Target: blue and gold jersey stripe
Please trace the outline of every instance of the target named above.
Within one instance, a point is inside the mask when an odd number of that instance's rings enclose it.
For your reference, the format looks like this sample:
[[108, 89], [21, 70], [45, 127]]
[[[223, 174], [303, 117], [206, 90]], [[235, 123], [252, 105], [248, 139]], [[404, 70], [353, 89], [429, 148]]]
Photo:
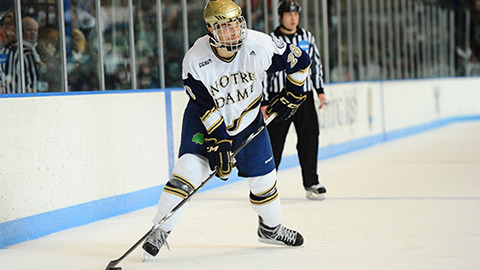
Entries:
[[234, 120], [231, 125], [230, 125], [226, 127], [228, 131], [236, 131], [239, 127], [241, 123], [242, 118], [247, 114], [252, 111], [256, 109], [260, 104], [263, 96], [263, 94], [260, 94], [253, 102], [249, 104], [247, 108], [241, 113], [240, 117]]

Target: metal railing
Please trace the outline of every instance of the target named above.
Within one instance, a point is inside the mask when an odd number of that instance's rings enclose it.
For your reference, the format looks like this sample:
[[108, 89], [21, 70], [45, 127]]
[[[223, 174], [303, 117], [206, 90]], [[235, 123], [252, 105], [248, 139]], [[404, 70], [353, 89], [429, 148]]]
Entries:
[[[65, 1], [56, 0], [56, 9], [51, 13], [35, 7], [35, 1], [21, 0], [8, 0], [15, 15], [15, 28], [17, 32], [17, 46], [23, 49], [22, 18], [29, 15], [39, 21], [40, 29], [50, 27], [60, 32], [56, 52], [60, 65], [52, 67], [37, 55], [39, 80], [46, 76], [59, 82], [47, 82], [47, 89], [37, 88], [34, 92], [52, 91], [57, 92], [73, 91], [159, 88], [181, 86], [181, 62], [184, 54], [197, 38], [207, 32], [201, 15], [206, 1], [133, 0], [112, 0], [103, 6], [99, 0], [88, 0], [83, 4], [65, 6]], [[314, 34], [321, 53], [325, 82], [403, 79], [480, 75], [480, 55], [478, 39], [471, 39], [471, 30], [480, 31], [479, 20], [472, 20], [472, 16], [480, 16], [467, 7], [457, 10], [438, 4], [434, 1], [408, 0], [297, 0], [302, 7], [301, 24]], [[235, 0], [243, 9], [249, 27], [260, 31], [269, 32], [279, 25], [277, 11], [278, 1], [261, 1]], [[9, 83], [15, 87], [15, 93], [25, 93], [28, 74], [22, 61], [18, 61], [18, 82], [7, 81], [9, 75], [2, 55], [0, 65], [2, 94]], [[78, 28], [86, 35], [84, 57], [90, 61], [87, 65], [76, 51], [72, 31]], [[44, 25], [45, 16], [58, 16], [56, 25]], [[19, 50], [19, 59], [25, 58], [30, 52]], [[0, 40], [0, 48], [7, 46], [7, 41]], [[82, 84], [76, 82], [87, 78], [90, 82]], [[89, 26], [81, 20], [91, 20]], [[5, 14], [7, 10], [0, 10], [0, 14]]]

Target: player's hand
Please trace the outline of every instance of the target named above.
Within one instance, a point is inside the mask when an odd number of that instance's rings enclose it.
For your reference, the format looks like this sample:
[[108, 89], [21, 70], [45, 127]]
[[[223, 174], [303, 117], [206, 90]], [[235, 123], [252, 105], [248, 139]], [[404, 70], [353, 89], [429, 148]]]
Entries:
[[265, 106], [261, 106], [261, 111], [264, 119], [265, 121], [268, 117], [267, 112], [266, 114], [266, 110], [268, 106], [269, 105], [263, 105]]
[[274, 122], [279, 122], [284, 121], [288, 119], [293, 116], [298, 108], [306, 99], [306, 95], [298, 96], [294, 95], [293, 93], [289, 92], [284, 89], [284, 90], [275, 96], [271, 101], [269, 105], [266, 110], [266, 114], [269, 116], [274, 113], [278, 115], [274, 120]]
[[324, 106], [325, 105], [326, 105], [327, 100], [325, 96], [325, 94], [321, 93], [323, 94], [318, 94], [318, 96], [320, 103], [319, 110], [321, 110]]
[[216, 176], [223, 180], [228, 180], [228, 175], [231, 173], [234, 166], [232, 159], [231, 161], [232, 149], [232, 141], [226, 139], [218, 141], [216, 138], [206, 138], [205, 140], [207, 147], [206, 149], [208, 156], [210, 168], [213, 171], [216, 167], [218, 170]]

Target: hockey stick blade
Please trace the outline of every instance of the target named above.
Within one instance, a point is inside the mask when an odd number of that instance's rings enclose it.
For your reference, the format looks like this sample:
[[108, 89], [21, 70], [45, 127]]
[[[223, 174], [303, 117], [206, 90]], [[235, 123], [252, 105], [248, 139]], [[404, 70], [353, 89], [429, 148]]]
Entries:
[[[201, 182], [199, 186], [195, 189], [183, 199], [166, 215], [145, 234], [120, 257], [114, 260], [110, 261], [105, 270], [110, 270], [115, 269], [116, 265], [117, 265], [132, 252], [156, 229], [164, 223], [181, 207], [217, 173], [219, 169], [215, 169], [206, 179]], [[272, 122], [276, 116], [276, 114], [273, 114], [265, 120], [264, 124], [247, 137], [247, 139], [243, 142], [233, 151], [232, 155], [232, 159], [247, 145], [259, 134], [266, 128], [266, 126]]]

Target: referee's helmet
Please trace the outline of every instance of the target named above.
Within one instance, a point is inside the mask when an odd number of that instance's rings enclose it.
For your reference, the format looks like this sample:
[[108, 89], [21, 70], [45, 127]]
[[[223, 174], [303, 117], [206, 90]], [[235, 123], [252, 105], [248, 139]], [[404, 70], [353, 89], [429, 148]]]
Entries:
[[301, 11], [301, 7], [296, 1], [290, 0], [282, 0], [279, 5], [278, 8], [278, 13], [281, 17], [282, 16], [284, 12], [296, 12], [300, 13]]

